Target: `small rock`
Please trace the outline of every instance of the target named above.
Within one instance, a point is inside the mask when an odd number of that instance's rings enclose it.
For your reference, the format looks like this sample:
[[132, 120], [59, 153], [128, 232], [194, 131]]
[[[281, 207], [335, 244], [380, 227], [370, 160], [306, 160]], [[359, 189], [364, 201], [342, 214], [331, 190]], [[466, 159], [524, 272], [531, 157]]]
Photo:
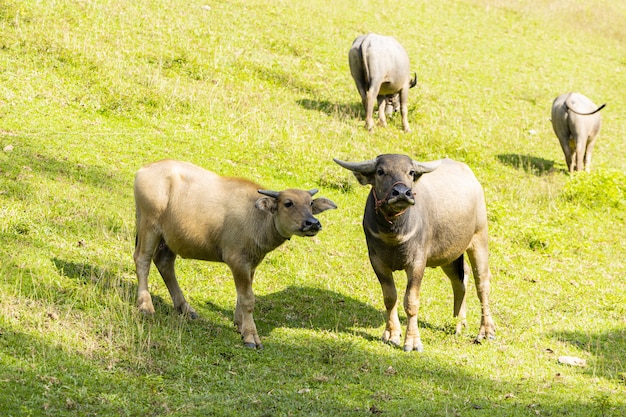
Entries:
[[398, 372], [391, 366], [390, 366], [383, 372], [387, 375], [394, 375]]
[[558, 358], [558, 362], [562, 364], [573, 366], [583, 367], [586, 366], [586, 360], [584, 359], [572, 356], [559, 356]]
[[12, 150], [14, 150], [14, 146], [12, 145], [8, 145], [3, 148], [3, 151], [7, 153], [14, 151]]

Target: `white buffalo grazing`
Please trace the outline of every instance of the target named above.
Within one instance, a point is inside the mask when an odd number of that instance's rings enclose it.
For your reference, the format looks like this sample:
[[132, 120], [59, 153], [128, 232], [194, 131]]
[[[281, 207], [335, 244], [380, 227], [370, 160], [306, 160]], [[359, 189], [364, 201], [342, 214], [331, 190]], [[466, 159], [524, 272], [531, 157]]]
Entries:
[[164, 160], [147, 165], [137, 172], [134, 184], [137, 235], [134, 256], [138, 281], [138, 306], [140, 311], [150, 314], [155, 313], [148, 287], [149, 266], [154, 262], [167, 286], [176, 310], [195, 318], [197, 314], [184, 298], [175, 273], [175, 260], [177, 255], [188, 258], [226, 263], [233, 273], [237, 294], [234, 322], [242, 336], [246, 347], [262, 348], [253, 317], [255, 298], [252, 288], [253, 274], [265, 255], [293, 236], [315, 236], [321, 229], [321, 224], [313, 215], [337, 207], [333, 202], [325, 198], [312, 199], [317, 190], [308, 191], [289, 189], [280, 192], [263, 190], [261, 186], [244, 179], [223, 177], [188, 163], [171, 160]]
[[456, 329], [458, 335], [466, 324], [466, 303], [465, 299], [469, 270], [463, 256], [466, 251], [472, 267], [476, 288], [482, 311], [481, 325], [476, 341], [495, 337], [495, 327], [489, 307], [490, 279], [487, 218], [483, 189], [467, 165], [448, 159], [424, 163], [414, 161], [407, 155], [387, 154], [362, 162], [346, 162], [335, 159], [336, 163], [352, 172], [362, 185], [372, 185], [366, 202], [363, 224], [371, 264], [381, 285], [388, 318], [382, 340], [395, 345], [400, 345], [401, 330], [397, 308], [397, 295], [393, 271], [405, 270], [407, 278], [404, 306], [408, 321], [404, 344], [404, 351], [423, 351], [423, 345], [419, 334], [417, 317], [420, 301], [420, 289], [425, 268], [440, 266], [451, 281], [454, 295], [454, 316], [459, 318]]
[[580, 171], [590, 171], [592, 153], [595, 142], [601, 126], [601, 117], [599, 111], [604, 108], [605, 104], [599, 107], [594, 104], [590, 99], [579, 93], [571, 92], [571, 93], [559, 95], [553, 102], [551, 114], [552, 125], [555, 133], [558, 138], [565, 156], [566, 164], [569, 172]]
[[366, 127], [369, 131], [373, 131], [373, 115], [375, 102], [378, 108], [379, 122], [384, 128], [387, 124], [385, 114], [400, 109], [404, 132], [410, 132], [410, 127], [408, 121], [408, 90], [417, 84], [417, 74], [411, 79], [409, 58], [405, 49], [395, 38], [371, 33], [356, 38], [349, 51], [349, 62], [351, 74], [361, 97], [366, 114]]

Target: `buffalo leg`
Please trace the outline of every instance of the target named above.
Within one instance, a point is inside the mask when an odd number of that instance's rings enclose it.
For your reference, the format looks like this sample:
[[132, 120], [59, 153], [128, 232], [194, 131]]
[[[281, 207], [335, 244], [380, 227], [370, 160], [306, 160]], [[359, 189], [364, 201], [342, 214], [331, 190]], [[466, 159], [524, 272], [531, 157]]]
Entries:
[[466, 327], [466, 290], [468, 279], [468, 265], [464, 262], [463, 255], [450, 264], [442, 266], [442, 269], [450, 279], [452, 285], [454, 300], [453, 316], [457, 319], [455, 334], [459, 336], [462, 332], [462, 329]]
[[234, 263], [228, 263], [234, 277], [237, 294], [237, 298], [234, 316], [234, 323], [242, 337], [246, 347], [260, 349], [263, 347], [253, 318], [253, 312], [255, 304], [255, 296], [252, 289], [253, 276], [255, 271], [251, 268], [243, 266], [238, 266]]
[[365, 87], [365, 86], [360, 83], [357, 82], [356, 84], [359, 94], [361, 98], [363, 108], [366, 113], [367, 111], [367, 91]]
[[490, 284], [491, 274], [488, 262], [488, 239], [486, 231], [475, 236], [467, 252], [472, 266], [476, 289], [481, 306], [482, 313], [480, 330], [475, 341], [480, 341], [485, 338], [491, 339], [495, 339], [495, 324], [492, 318], [489, 304]]
[[371, 80], [370, 85], [367, 91], [366, 104], [366, 128], [372, 133], [374, 125], [373, 118], [374, 107], [375, 103], [378, 103], [377, 99], [380, 88], [380, 84], [373, 80]]
[[569, 172], [573, 172], [573, 166], [572, 149], [575, 145], [573, 141], [570, 140], [569, 134], [564, 137], [558, 136], [561, 147], [564, 154], [566, 165]]
[[377, 99], [378, 108], [379, 124], [383, 127], [387, 127], [386, 114], [386, 106], [387, 104], [384, 96], [378, 96]]
[[383, 342], [392, 344], [396, 346], [400, 346], [401, 330], [397, 307], [397, 292], [392, 271], [376, 258], [370, 258], [374, 270], [381, 286], [386, 313], [387, 318], [386, 323], [386, 327], [382, 337]]
[[585, 167], [584, 165], [585, 157], [585, 152], [587, 145], [587, 137], [578, 137], [576, 144], [576, 171], [583, 171]]
[[198, 318], [197, 314], [185, 299], [176, 277], [175, 272], [175, 266], [176, 254], [171, 251], [164, 241], [161, 241], [154, 255], [153, 260], [163, 279], [170, 293], [175, 309], [183, 314], [187, 314], [192, 318]]
[[589, 140], [586, 147], [584, 159], [584, 168], [586, 172], [590, 172], [592, 154], [595, 142], [595, 138]]
[[140, 311], [146, 314], [153, 314], [155, 312], [148, 286], [148, 277], [153, 255], [154, 254], [160, 238], [156, 233], [143, 231], [141, 227], [138, 227], [138, 232], [136, 240], [136, 247], [134, 253], [134, 260], [136, 267], [136, 272], [138, 280], [138, 297], [137, 304]]
[[414, 351], [423, 352], [423, 346], [419, 332], [418, 321], [418, 314], [420, 302], [420, 289], [425, 267], [424, 265], [415, 265], [406, 269], [407, 279], [407, 286], [404, 299], [404, 306], [407, 317], [407, 329], [405, 337], [404, 351]]

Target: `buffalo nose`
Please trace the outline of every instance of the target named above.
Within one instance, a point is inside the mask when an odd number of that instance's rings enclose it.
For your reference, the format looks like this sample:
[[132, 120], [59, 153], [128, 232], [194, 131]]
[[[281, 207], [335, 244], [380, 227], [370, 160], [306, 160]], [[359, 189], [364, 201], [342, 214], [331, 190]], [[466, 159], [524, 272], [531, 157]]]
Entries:
[[317, 230], [321, 229], [321, 224], [318, 219], [314, 218], [315, 217], [310, 217], [305, 221], [305, 225], [304, 226], [305, 230], [309, 230], [313, 229]]
[[400, 184], [398, 184], [392, 189], [391, 196], [394, 197], [398, 197], [402, 194], [404, 194], [404, 196], [408, 198], [412, 198], [413, 196], [412, 190], [404, 185]]

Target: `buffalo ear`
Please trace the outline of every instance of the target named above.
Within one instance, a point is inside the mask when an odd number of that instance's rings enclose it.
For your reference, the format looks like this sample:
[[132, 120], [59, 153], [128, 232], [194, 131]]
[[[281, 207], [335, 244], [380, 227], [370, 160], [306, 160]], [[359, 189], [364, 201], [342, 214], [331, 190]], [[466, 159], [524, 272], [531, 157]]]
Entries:
[[367, 184], [374, 185], [374, 180], [373, 182], [374, 176], [371, 174], [366, 174], [359, 172], [353, 171], [353, 173], [357, 180], [361, 185], [369, 185]]
[[255, 207], [263, 211], [270, 212], [268, 213], [274, 214], [277, 210], [278, 204], [277, 206], [277, 201], [275, 198], [269, 197], [262, 197], [255, 201]]
[[360, 162], [349, 162], [343, 161], [333, 158], [334, 162], [346, 169], [350, 170], [354, 175], [360, 184], [363, 185], [374, 184], [374, 176], [376, 168], [376, 159]]
[[332, 201], [326, 198], [318, 198], [314, 200], [313, 199], [312, 210], [312, 211], [314, 215], [330, 209], [336, 209], [337, 205]]

